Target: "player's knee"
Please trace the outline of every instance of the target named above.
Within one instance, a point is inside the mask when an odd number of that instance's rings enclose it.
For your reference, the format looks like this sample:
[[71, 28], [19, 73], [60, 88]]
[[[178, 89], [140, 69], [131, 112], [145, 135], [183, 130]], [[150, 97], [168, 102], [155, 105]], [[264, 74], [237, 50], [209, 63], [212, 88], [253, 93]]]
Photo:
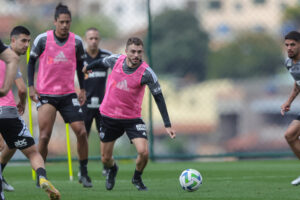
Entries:
[[48, 144], [50, 140], [50, 136], [45, 134], [41, 134], [39, 137], [39, 143], [46, 144]]
[[294, 142], [297, 138], [295, 135], [295, 132], [290, 131], [286, 131], [284, 135], [285, 138], [288, 143], [290, 143]]
[[77, 134], [77, 136], [80, 140], [85, 139], [87, 139], [87, 133], [85, 129], [85, 128], [81, 129], [77, 132], [76, 136]]
[[113, 157], [105, 154], [102, 154], [101, 159], [103, 163], [109, 163], [111, 160], [112, 158]]
[[138, 153], [140, 157], [144, 159], [148, 159], [149, 155], [149, 152], [146, 150], [142, 150], [144, 151], [141, 151]]

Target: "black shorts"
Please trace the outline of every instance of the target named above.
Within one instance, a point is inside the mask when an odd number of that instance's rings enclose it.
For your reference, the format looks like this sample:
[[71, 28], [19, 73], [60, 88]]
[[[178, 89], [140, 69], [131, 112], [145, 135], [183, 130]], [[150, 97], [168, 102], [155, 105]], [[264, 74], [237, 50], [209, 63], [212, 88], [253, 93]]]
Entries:
[[31, 135], [24, 121], [24, 120], [19, 117], [20, 118], [8, 118], [0, 119], [0, 132], [9, 148], [12, 149], [16, 148], [21, 150], [29, 147], [35, 144], [34, 140]]
[[85, 125], [88, 135], [89, 135], [94, 118], [96, 122], [96, 126], [98, 133], [100, 129], [101, 118], [101, 115], [99, 109], [95, 108], [88, 108], [86, 104], [85, 103], [82, 107], [84, 119]]
[[104, 142], [109, 142], [114, 141], [118, 138], [122, 136], [125, 131], [130, 141], [135, 138], [143, 138], [147, 139], [146, 125], [145, 124], [142, 119], [127, 119], [129, 120], [121, 119], [113, 119], [108, 117], [102, 116], [102, 118], [99, 136], [101, 141]]
[[83, 115], [82, 110], [78, 101], [77, 96], [74, 92], [70, 94], [61, 96], [54, 97], [50, 96], [40, 96], [39, 101], [37, 104], [37, 109], [42, 105], [46, 104], [50, 104], [56, 108], [60, 113], [66, 124], [67, 123], [71, 123], [77, 121], [83, 121]]

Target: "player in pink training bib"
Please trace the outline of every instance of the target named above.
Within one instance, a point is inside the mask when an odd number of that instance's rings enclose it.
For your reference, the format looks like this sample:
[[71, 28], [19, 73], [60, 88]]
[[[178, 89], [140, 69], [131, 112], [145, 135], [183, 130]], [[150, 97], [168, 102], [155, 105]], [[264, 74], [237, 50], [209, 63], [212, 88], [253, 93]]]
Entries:
[[[60, 193], [47, 179], [44, 161], [42, 157], [37, 150], [35, 143], [24, 121], [20, 116], [24, 113], [26, 101], [26, 87], [19, 70], [15, 79], [15, 83], [18, 89], [18, 94], [21, 101], [16, 105], [12, 91], [9, 92], [7, 96], [0, 98], [0, 131], [6, 143], [6, 144], [0, 158], [1, 162], [1, 173], [2, 173], [7, 163], [14, 154], [17, 149], [18, 149], [30, 160], [32, 167], [36, 172], [39, 181], [37, 185], [46, 191], [51, 200], [60, 199]], [[30, 43], [30, 33], [28, 29], [22, 26], [16, 26], [12, 31], [10, 36], [11, 42], [10, 48], [17, 54], [20, 56], [25, 54]], [[4, 75], [7, 67], [4, 62], [0, 62], [0, 85], [3, 85]], [[12, 191], [15, 189], [7, 183], [3, 177], [2, 188], [8, 191]]]
[[128, 39], [125, 51], [127, 55], [112, 55], [96, 61], [84, 67], [83, 72], [91, 71], [101, 65], [109, 67], [112, 71], [108, 78], [104, 99], [100, 106], [100, 111], [102, 118], [100, 130], [101, 150], [101, 157], [104, 165], [108, 171], [106, 179], [106, 190], [112, 190], [115, 184], [115, 179], [118, 171], [118, 167], [112, 156], [115, 142], [125, 131], [131, 142], [134, 144], [138, 154], [136, 161], [136, 166], [132, 180], [133, 185], [139, 190], [143, 191], [148, 189], [144, 184], [141, 177], [144, 169], [147, 164], [149, 151], [148, 146], [146, 125], [141, 118], [141, 108], [146, 84], [148, 86], [153, 96], [162, 116], [166, 131], [172, 139], [176, 137], [175, 131], [172, 127], [168, 114], [166, 105], [157, 78], [155, 74], [145, 61], [142, 60], [143, 54], [143, 43], [141, 39], [134, 37]]
[[[54, 20], [55, 30], [51, 30], [41, 34], [35, 39], [34, 44], [32, 48], [28, 65], [28, 83], [30, 91], [29, 94], [32, 100], [37, 103], [39, 128], [40, 135], [39, 140], [39, 150], [45, 161], [48, 153], [48, 145], [52, 134], [52, 130], [56, 117], [57, 110], [59, 111], [65, 122], [69, 123], [75, 134], [77, 139], [77, 143], [79, 163], [79, 183], [82, 183], [84, 187], [92, 187], [92, 183], [87, 171], [88, 157], [88, 146], [87, 133], [85, 128], [82, 110], [80, 106], [84, 104], [85, 100], [85, 91], [83, 85], [83, 77], [82, 68], [85, 55], [81, 38], [70, 31], [71, 21], [71, 13], [66, 5], [59, 3], [56, 8]], [[74, 77], [76, 69], [80, 87], [80, 92], [77, 97], [74, 86]], [[35, 89], [34, 85], [34, 76], [35, 64], [39, 58], [39, 69]]]

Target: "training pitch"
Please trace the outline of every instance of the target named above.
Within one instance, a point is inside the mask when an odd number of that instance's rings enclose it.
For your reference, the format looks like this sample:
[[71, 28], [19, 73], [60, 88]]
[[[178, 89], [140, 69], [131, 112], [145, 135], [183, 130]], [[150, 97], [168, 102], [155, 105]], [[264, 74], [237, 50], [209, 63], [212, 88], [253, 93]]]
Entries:
[[[93, 200], [97, 199], [108, 200], [118, 199], [123, 200], [171, 200], [200, 199], [207, 200], [211, 199], [220, 200], [281, 200], [300, 199], [300, 186], [293, 186], [289, 183], [300, 174], [300, 165], [299, 161], [293, 160], [260, 160], [258, 161], [211, 162], [150, 162], [147, 167], [143, 175], [143, 181], [150, 191], [138, 191], [131, 183], [131, 179], [135, 166], [134, 161], [118, 161], [119, 167], [119, 171], [116, 180], [116, 185], [112, 191], [106, 191], [105, 186], [105, 178], [101, 175], [102, 166], [100, 162], [90, 161], [89, 166], [89, 174], [95, 187], [91, 188], [84, 188], [78, 183], [77, 178], [78, 166], [77, 162], [73, 162], [74, 176], [74, 180], [69, 182], [68, 166], [66, 162], [52, 163], [47, 163], [46, 167], [48, 172], [48, 177], [51, 181], [60, 191], [62, 200]], [[5, 192], [6, 199], [10, 200], [39, 200], [48, 199], [47, 195], [40, 189], [36, 188], [35, 183], [32, 179], [30, 165], [22, 163], [20, 164], [11, 163], [5, 169], [4, 176], [8, 182], [15, 187], [15, 192]], [[181, 172], [188, 168], [192, 168], [196, 169], [202, 174], [203, 180], [202, 186], [196, 192], [188, 192], [181, 189], [178, 179]]]

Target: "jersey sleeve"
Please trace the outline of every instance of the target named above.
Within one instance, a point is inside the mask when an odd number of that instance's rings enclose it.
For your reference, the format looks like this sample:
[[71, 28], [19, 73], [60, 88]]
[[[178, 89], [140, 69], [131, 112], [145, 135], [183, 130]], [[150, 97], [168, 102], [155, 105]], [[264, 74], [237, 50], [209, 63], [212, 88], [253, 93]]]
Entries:
[[36, 59], [39, 58], [40, 55], [44, 52], [46, 44], [47, 38], [47, 33], [45, 33], [47, 32], [43, 33], [37, 36], [33, 43], [30, 54], [30, 57], [32, 57]]
[[141, 85], [142, 85], [146, 84], [149, 88], [153, 96], [154, 95], [161, 93], [161, 88], [156, 75], [153, 70], [149, 67], [147, 67], [142, 77], [141, 81]]
[[80, 36], [76, 35], [75, 35], [76, 53], [76, 58], [78, 62], [79, 60], [84, 61], [84, 60], [86, 57], [86, 55], [84, 49], [83, 42]]
[[114, 66], [116, 62], [120, 56], [120, 54], [115, 54], [102, 58], [98, 59], [88, 65], [86, 69], [88, 70], [92, 70], [93, 68], [97, 68], [98, 66], [102, 66], [101, 65], [112, 69]]
[[161, 115], [164, 123], [165, 128], [166, 127], [171, 127], [171, 124], [167, 109], [167, 108], [162, 92], [161, 88], [156, 75], [153, 70], [149, 67], [147, 67], [142, 77], [141, 84], [142, 85], [146, 84], [149, 88], [154, 98]]

